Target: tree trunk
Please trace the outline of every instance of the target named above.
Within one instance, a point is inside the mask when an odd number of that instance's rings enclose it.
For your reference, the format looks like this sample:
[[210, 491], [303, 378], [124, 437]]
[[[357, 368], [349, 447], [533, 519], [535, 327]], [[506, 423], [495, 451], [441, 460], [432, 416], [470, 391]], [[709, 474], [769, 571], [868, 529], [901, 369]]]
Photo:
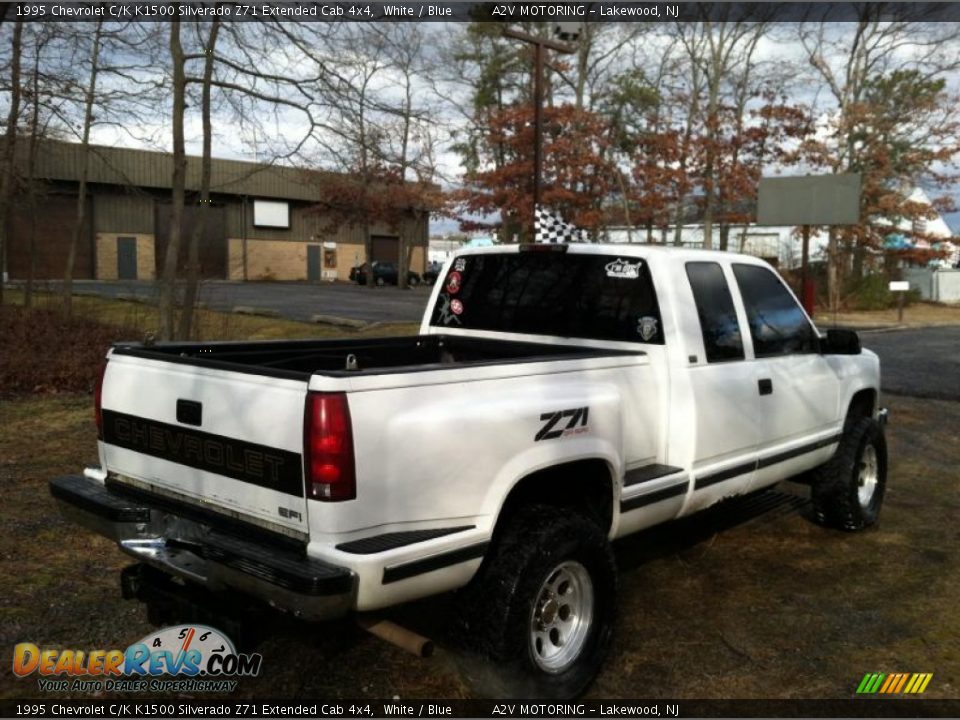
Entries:
[[632, 236], [633, 234], [632, 221], [630, 209], [630, 202], [627, 185], [623, 172], [618, 169], [616, 175], [621, 193], [625, 224], [627, 233], [627, 242], [632, 244], [633, 240]]
[[12, 52], [10, 76], [11, 84], [9, 107], [3, 147], [2, 175], [0, 175], [0, 305], [4, 304], [4, 277], [6, 270], [7, 233], [12, 195], [16, 176], [15, 157], [17, 126], [21, 94], [20, 83], [20, 66], [22, 43], [22, 22], [17, 21], [14, 26], [12, 38]]
[[210, 204], [212, 137], [211, 108], [211, 83], [214, 65], [214, 53], [220, 26], [219, 18], [213, 18], [207, 43], [202, 88], [202, 123], [203, 141], [201, 165], [201, 183], [199, 207], [188, 250], [187, 280], [179, 324], [178, 336], [183, 339], [188, 339], [192, 336], [194, 312], [198, 296], [200, 271], [199, 246], [205, 234]]
[[72, 312], [72, 284], [76, 253], [86, 218], [86, 197], [88, 173], [89, 141], [92, 120], [103, 28], [103, 20], [97, 22], [91, 53], [91, 69], [85, 97], [85, 105], [83, 131], [80, 152], [80, 175], [75, 220], [67, 255], [63, 289], [63, 312], [69, 317]]
[[37, 200], [38, 190], [35, 184], [36, 162], [39, 144], [40, 88], [40, 64], [41, 52], [45, 43], [39, 40], [35, 50], [31, 81], [32, 89], [32, 109], [30, 125], [30, 135], [27, 166], [27, 178], [26, 185], [28, 189], [30, 201], [30, 215], [31, 219], [28, 246], [28, 261], [27, 274], [24, 293], [24, 307], [31, 307], [33, 303], [36, 261], [37, 215]]
[[170, 50], [173, 68], [173, 105], [172, 109], [173, 139], [172, 206], [171, 212], [170, 234], [167, 246], [160, 286], [159, 308], [160, 320], [160, 339], [165, 340], [174, 339], [175, 326], [176, 292], [176, 280], [179, 249], [181, 241], [186, 173], [186, 162], [183, 124], [185, 108], [185, 88], [184, 55], [180, 39], [180, 23], [174, 18], [171, 22], [170, 37]]
[[724, 222], [720, 224], [719, 248], [722, 252], [728, 250], [730, 227], [728, 223]]

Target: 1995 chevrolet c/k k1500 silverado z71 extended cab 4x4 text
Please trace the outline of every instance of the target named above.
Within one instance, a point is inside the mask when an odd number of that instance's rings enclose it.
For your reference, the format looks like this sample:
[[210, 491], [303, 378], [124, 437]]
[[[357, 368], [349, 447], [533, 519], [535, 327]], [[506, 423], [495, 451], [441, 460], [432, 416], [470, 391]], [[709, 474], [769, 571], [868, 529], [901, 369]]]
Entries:
[[469, 632], [511, 677], [526, 679], [525, 692], [558, 696], [581, 692], [600, 668], [613, 628], [616, 571], [609, 543], [616, 538], [808, 472], [816, 517], [828, 525], [854, 531], [875, 522], [883, 498], [887, 464], [877, 358], [849, 331], [818, 332], [779, 276], [764, 262], [742, 255], [651, 246], [581, 245], [493, 246], [464, 252], [451, 259], [434, 287], [419, 336], [382, 339], [221, 343], [119, 344], [111, 349], [96, 397], [101, 467], [52, 481], [51, 490], [69, 517], [117, 541], [126, 553], [192, 587], [249, 594], [306, 619], [329, 619], [458, 589]]

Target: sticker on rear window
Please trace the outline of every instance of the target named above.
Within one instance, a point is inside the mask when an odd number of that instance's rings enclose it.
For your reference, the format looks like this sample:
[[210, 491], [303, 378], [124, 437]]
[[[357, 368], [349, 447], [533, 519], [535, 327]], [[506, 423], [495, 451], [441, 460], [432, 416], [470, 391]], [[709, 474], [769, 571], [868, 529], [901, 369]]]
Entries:
[[454, 301], [459, 305], [460, 312], [452, 311], [452, 305], [450, 295], [442, 294], [439, 299], [440, 303], [438, 310], [439, 320], [441, 324], [447, 326], [454, 322], [458, 325], [462, 325], [462, 322], [458, 316], [462, 310], [462, 303], [458, 300]]
[[657, 330], [658, 322], [656, 318], [648, 316], [645, 316], [638, 319], [637, 331], [643, 341], [647, 342], [657, 335]]
[[461, 285], [461, 273], [454, 271], [449, 274], [447, 280], [446, 289], [449, 294], [453, 295], [459, 292]]
[[466, 262], [465, 258], [457, 258], [454, 264], [454, 270], [458, 272], [463, 272], [466, 267]]
[[462, 314], [463, 310], [463, 303], [458, 299], [453, 299], [450, 304], [451, 311], [456, 315]]
[[642, 261], [638, 260], [634, 263], [619, 258], [605, 265], [606, 276], [610, 278], [637, 279], [640, 277], [640, 270], [642, 266]]

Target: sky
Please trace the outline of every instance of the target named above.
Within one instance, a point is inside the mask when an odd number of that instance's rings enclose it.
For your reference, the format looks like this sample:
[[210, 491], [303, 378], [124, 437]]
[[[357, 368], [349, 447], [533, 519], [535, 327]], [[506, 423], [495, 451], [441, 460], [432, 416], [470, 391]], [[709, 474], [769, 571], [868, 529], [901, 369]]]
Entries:
[[[819, 85], [809, 82], [812, 72], [796, 33], [796, 26], [784, 26], [776, 29], [773, 36], [762, 40], [757, 50], [757, 57], [771, 66], [787, 67], [795, 82], [786, 88], [791, 100], [815, 107], [822, 118], [833, 111], [832, 97]], [[304, 120], [296, 111], [279, 112], [270, 124], [258, 135], [249, 127], [238, 126], [225, 116], [214, 116], [214, 155], [218, 157], [258, 161], [270, 155], [271, 139], [278, 137], [297, 137], [303, 133]], [[162, 113], [153, 121], [135, 129], [104, 125], [94, 129], [92, 141], [99, 144], [169, 149], [169, 123]], [[471, 90], [467, 84], [448, 77], [439, 82], [439, 99], [428, 104], [434, 124], [450, 129], [462, 121], [461, 108], [469, 106]], [[463, 170], [459, 157], [452, 149], [449, 140], [440, 144], [436, 157], [439, 176], [447, 186], [455, 183]], [[434, 50], [464, 27], [453, 24], [428, 23], [423, 25], [425, 43], [428, 51]], [[188, 111], [186, 122], [187, 152], [200, 155], [202, 137], [199, 113]], [[383, 74], [374, 80], [385, 97], [396, 97], [400, 90], [398, 78]], [[458, 224], [452, 220], [436, 218], [431, 221], [431, 234], [455, 232]], [[415, 92], [418, 97], [435, 94], [425, 81], [416, 81]], [[953, 231], [960, 231], [960, 211], [944, 216]], [[850, 30], [850, 25], [840, 25], [830, 30], [838, 41]], [[960, 77], [953, 73], [948, 79], [951, 91], [960, 90]], [[910, 53], [916, 49], [908, 45], [897, 48], [896, 53]], [[290, 61], [278, 49], [277, 64]], [[146, 143], [143, 138], [158, 138], [157, 143]]]

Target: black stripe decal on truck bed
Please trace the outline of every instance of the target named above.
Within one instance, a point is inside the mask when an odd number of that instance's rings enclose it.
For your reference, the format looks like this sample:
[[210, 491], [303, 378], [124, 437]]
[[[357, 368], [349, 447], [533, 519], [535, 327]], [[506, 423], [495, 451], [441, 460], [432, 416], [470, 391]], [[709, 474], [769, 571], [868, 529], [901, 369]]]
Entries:
[[297, 497], [304, 497], [304, 490], [301, 455], [297, 453], [138, 417], [109, 410], [103, 410], [104, 442], [119, 447], [197, 469], [214, 473]]
[[689, 484], [685, 482], [677, 485], [668, 487], [625, 500], [621, 500], [620, 505], [620, 512], [623, 513], [642, 507], [660, 502], [677, 496], [684, 495], [687, 491]]
[[382, 583], [387, 584], [398, 581], [472, 560], [484, 557], [490, 542], [481, 542], [471, 545], [410, 562], [384, 568]]
[[455, 527], [396, 532], [367, 537], [339, 544], [335, 546], [337, 550], [353, 554], [374, 554], [387, 551], [456, 533], [474, 529], [473, 525]]
[[652, 464], [626, 471], [623, 484], [626, 487], [647, 482], [663, 477], [677, 473], [682, 472], [682, 468], [660, 464]]

